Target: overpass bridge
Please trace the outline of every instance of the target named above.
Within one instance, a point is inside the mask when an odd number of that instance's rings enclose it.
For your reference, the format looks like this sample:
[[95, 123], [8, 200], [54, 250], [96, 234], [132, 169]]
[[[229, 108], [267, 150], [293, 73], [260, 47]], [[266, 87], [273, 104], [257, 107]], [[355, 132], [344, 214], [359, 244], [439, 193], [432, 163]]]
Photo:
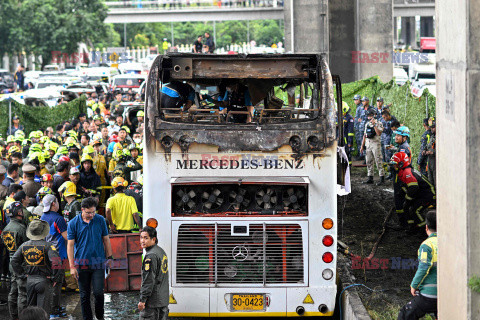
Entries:
[[[202, 0], [198, 1], [190, 0], [127, 0], [123, 1], [107, 1], [106, 4], [109, 8], [108, 15], [105, 21], [107, 23], [136, 23], [165, 22], [210, 21], [247, 20], [280, 19], [284, 19], [284, 1], [278, 0], [238, 0], [222, 1]], [[435, 0], [394, 0], [393, 11], [393, 17], [412, 17], [416, 16], [427, 17], [431, 17], [435, 16]]]

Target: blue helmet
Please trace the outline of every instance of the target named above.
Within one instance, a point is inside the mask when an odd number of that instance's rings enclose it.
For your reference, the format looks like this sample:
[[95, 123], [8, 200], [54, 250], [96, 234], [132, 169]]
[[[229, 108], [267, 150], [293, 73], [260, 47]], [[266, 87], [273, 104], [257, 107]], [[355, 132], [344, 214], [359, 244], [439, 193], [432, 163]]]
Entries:
[[403, 126], [399, 127], [396, 131], [393, 132], [396, 134], [403, 136], [410, 137], [410, 132], [409, 128], [405, 126]]
[[356, 94], [355, 96], [354, 94], [353, 100], [360, 100], [361, 98], [362, 97], [358, 94]]

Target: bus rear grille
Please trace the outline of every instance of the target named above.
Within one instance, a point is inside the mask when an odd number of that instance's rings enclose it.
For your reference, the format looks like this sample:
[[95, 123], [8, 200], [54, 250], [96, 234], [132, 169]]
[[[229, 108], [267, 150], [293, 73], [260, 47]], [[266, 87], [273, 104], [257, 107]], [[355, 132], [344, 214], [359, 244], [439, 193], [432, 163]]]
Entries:
[[194, 283], [217, 284], [225, 283], [286, 284], [290, 283], [295, 284], [304, 283], [304, 263], [302, 233], [301, 227], [297, 224], [250, 224], [247, 236], [231, 235], [231, 224], [207, 224], [201, 225], [183, 224], [178, 229], [176, 279], [178, 283]]

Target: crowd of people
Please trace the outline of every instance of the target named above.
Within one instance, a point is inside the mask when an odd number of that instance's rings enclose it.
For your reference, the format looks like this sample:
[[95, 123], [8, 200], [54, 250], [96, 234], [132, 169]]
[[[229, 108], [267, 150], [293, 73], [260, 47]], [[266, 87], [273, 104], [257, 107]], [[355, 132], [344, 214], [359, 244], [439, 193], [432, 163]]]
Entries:
[[[80, 291], [83, 319], [93, 319], [90, 304], [91, 285], [95, 299], [95, 312], [98, 320], [103, 317], [103, 294], [104, 268], [94, 268], [113, 258], [108, 238], [108, 234], [139, 232], [142, 225], [143, 195], [143, 155], [144, 110], [140, 108], [133, 117], [123, 116], [122, 96], [118, 95], [114, 101], [106, 101], [105, 97], [90, 96], [86, 98], [89, 108], [93, 110], [93, 117], [81, 114], [75, 119], [58, 124], [54, 129], [50, 127], [26, 133], [19, 117], [15, 115], [5, 141], [1, 141], [0, 188], [0, 228], [1, 232], [0, 251], [0, 280], [11, 282], [8, 300], [8, 306], [11, 319], [17, 319], [22, 310], [29, 306], [39, 306], [53, 318], [67, 316], [61, 302], [61, 290]], [[152, 230], [148, 230], [150, 237], [156, 236]]]

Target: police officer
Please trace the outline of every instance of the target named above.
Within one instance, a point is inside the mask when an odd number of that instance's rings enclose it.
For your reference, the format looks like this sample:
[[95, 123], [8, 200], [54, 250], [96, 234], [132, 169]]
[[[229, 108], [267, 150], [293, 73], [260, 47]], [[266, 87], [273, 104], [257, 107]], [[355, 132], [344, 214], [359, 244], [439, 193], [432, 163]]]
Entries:
[[376, 102], [376, 107], [375, 109], [376, 113], [376, 117], [378, 120], [383, 122], [382, 119], [382, 113], [384, 106], [384, 99], [381, 97], [377, 97]]
[[26, 194], [30, 199], [30, 206], [35, 206], [37, 205], [36, 200], [36, 195], [39, 190], [42, 186], [41, 184], [34, 181], [36, 168], [32, 164], [28, 163], [23, 166], [24, 177], [23, 175], [23, 183], [22, 187]]
[[360, 124], [363, 118], [363, 115], [364, 111], [363, 106], [361, 102], [361, 96], [357, 94], [353, 98], [356, 109], [356, 111], [354, 119], [354, 124], [355, 136], [357, 147], [358, 158], [359, 160], [362, 156], [363, 155], [359, 152], [362, 143], [363, 137], [363, 131], [360, 126]]
[[[26, 227], [23, 221], [23, 205], [18, 201], [13, 203], [7, 208], [6, 213], [10, 217], [10, 221], [1, 234], [2, 240], [8, 251], [11, 259], [19, 247], [28, 240], [26, 233]], [[26, 282], [25, 277], [16, 275], [13, 270], [12, 265], [10, 265], [11, 281], [11, 286], [8, 298], [9, 311], [12, 319], [17, 319], [20, 312], [25, 308], [27, 303]]]
[[344, 134], [345, 143], [346, 151], [349, 161], [350, 166], [352, 162], [351, 153], [353, 149], [353, 142], [355, 134], [354, 131], [354, 120], [352, 116], [350, 115], [349, 111], [350, 109], [348, 105], [344, 100], [342, 103]]
[[383, 184], [385, 180], [384, 173], [384, 169], [382, 160], [381, 149], [381, 142], [380, 137], [383, 131], [383, 124], [375, 118], [375, 112], [372, 108], [367, 111], [368, 123], [366, 123], [364, 137], [362, 143], [361, 152], [366, 146], [366, 155], [367, 171], [368, 179], [363, 183], [368, 184], [373, 184], [374, 166], [375, 162], [380, 176], [380, 180], [377, 185]]
[[[40, 307], [50, 314], [51, 308], [52, 284], [56, 283], [60, 279], [61, 265], [59, 255], [55, 247], [50, 243], [44, 240], [49, 234], [50, 228], [48, 222], [41, 220], [36, 220], [31, 222], [26, 232], [27, 236], [30, 240], [22, 244], [13, 256], [11, 260], [12, 268], [18, 277], [22, 277], [27, 276], [27, 296], [28, 306], [36, 306]], [[58, 266], [54, 269], [54, 263]]]
[[140, 319], [164, 320], [168, 318], [169, 291], [168, 268], [168, 259], [163, 249], [158, 246], [157, 232], [154, 228], [147, 226], [141, 230], [140, 237], [140, 243], [142, 248], [146, 250], [146, 254], [144, 258], [142, 270], [142, 282], [140, 292], [140, 302], [137, 304], [140, 311]]

